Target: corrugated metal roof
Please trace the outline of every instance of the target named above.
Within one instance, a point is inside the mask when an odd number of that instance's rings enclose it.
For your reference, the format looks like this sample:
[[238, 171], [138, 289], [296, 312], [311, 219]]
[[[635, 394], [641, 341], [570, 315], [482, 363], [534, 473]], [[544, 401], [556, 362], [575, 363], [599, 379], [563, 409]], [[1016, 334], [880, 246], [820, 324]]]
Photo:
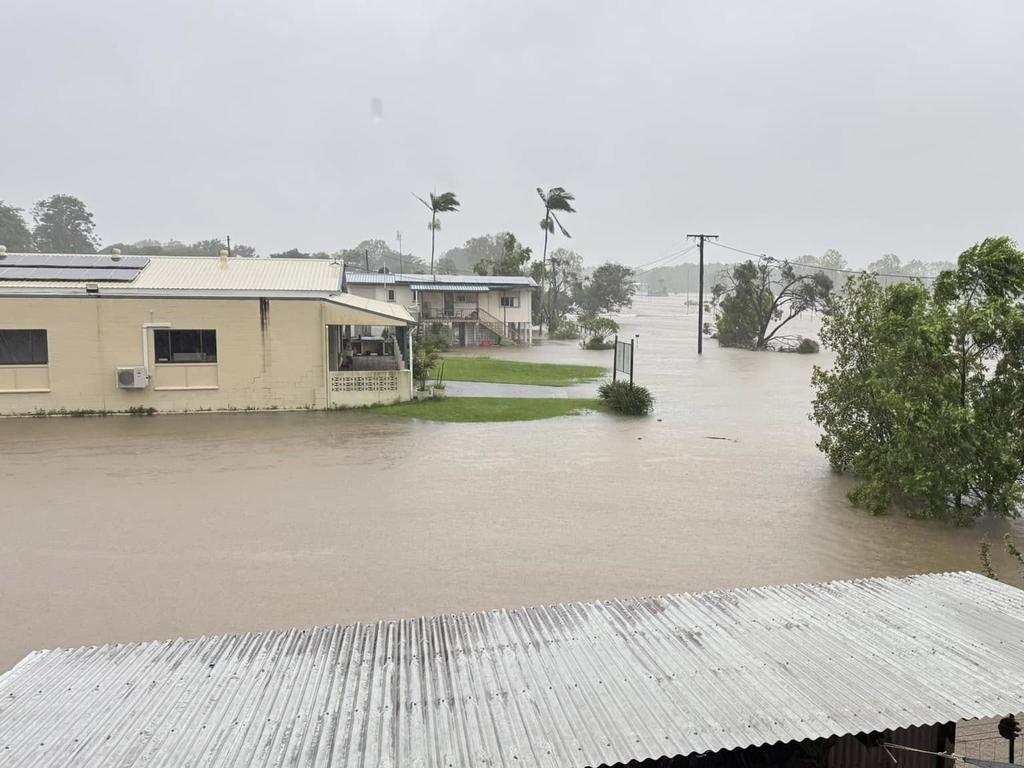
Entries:
[[550, 606], [344, 626], [36, 652], [0, 678], [0, 764], [111, 766], [245, 765], [458, 768], [477, 766], [572, 768], [942, 722], [1021, 710], [1024, 705], [1024, 592], [974, 574], [960, 573], [710, 592]]
[[[0, 294], [47, 289], [82, 292], [88, 282], [97, 282], [102, 294], [136, 293], [155, 294], [191, 291], [197, 292], [244, 293], [274, 292], [287, 293], [331, 293], [340, 291], [341, 267], [338, 263], [323, 259], [278, 259], [152, 256], [137, 277], [129, 283], [106, 283], [98, 279], [75, 281], [0, 280]], [[100, 260], [109, 261], [109, 257], [80, 257]]]
[[429, 292], [436, 292], [440, 291], [449, 292], [481, 293], [490, 291], [489, 286], [469, 283], [458, 283], [450, 282], [448, 283], [416, 283], [411, 286], [414, 291]]
[[524, 287], [536, 287], [536, 282], [528, 276], [485, 276], [479, 275], [413, 274], [369, 272], [359, 272], [349, 268], [346, 272], [346, 280], [353, 284], [363, 284], [380, 285], [397, 283], [415, 286], [419, 283], [456, 283], [482, 285], [499, 288]]
[[[398, 321], [404, 324], [415, 324], [415, 319], [404, 306], [393, 302], [387, 302], [371, 299], [350, 294], [337, 294], [324, 299], [328, 303], [340, 305], [363, 311], [388, 319]], [[371, 325], [381, 325], [381, 323], [367, 322]]]

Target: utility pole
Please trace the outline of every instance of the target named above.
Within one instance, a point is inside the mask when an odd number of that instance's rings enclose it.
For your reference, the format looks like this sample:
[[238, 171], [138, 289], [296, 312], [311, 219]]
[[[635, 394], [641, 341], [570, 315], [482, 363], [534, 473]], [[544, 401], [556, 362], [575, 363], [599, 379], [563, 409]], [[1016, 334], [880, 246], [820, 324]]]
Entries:
[[697, 239], [699, 243], [699, 284], [698, 307], [698, 334], [697, 347], [698, 355], [702, 354], [703, 327], [704, 285], [704, 244], [706, 239], [717, 239], [719, 235], [701, 234], [688, 234], [687, 239]]
[[365, 266], [367, 272], [370, 272], [370, 265], [368, 253], [368, 248], [364, 248]]
[[396, 230], [396, 237], [398, 242], [399, 264], [399, 274], [402, 274], [404, 272], [403, 263], [403, 259], [402, 234], [400, 230]]
[[227, 235], [226, 238], [227, 250], [229, 259], [231, 256], [231, 240], [230, 235]]

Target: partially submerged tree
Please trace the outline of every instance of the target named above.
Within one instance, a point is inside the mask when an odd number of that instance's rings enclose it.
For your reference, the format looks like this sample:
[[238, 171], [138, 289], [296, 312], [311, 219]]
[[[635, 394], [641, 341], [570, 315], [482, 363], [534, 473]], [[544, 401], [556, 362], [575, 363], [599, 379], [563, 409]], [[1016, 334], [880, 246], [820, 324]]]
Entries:
[[33, 251], [32, 236], [22, 215], [21, 209], [6, 204], [0, 200], [0, 244], [6, 247], [8, 251], [13, 253]]
[[720, 345], [758, 350], [768, 349], [774, 343], [782, 340], [780, 333], [790, 321], [806, 310], [825, 310], [834, 282], [820, 270], [811, 274], [799, 273], [787, 262], [762, 256], [756, 263], [752, 260], [735, 265], [722, 282], [714, 286], [712, 293], [716, 311], [717, 334]]
[[961, 254], [957, 268], [940, 275], [932, 292], [919, 281], [883, 286], [869, 274], [852, 281], [834, 301], [823, 321], [821, 340], [836, 353], [831, 370], [816, 369], [811, 380], [816, 391], [812, 416], [823, 432], [819, 445], [835, 470], [854, 472], [863, 482], [849, 495], [855, 504], [878, 514], [897, 503], [910, 514], [965, 524], [980, 515], [1017, 516], [1024, 501], [1024, 256], [1007, 237], [985, 240]]
[[454, 212], [458, 210], [460, 204], [454, 192], [445, 192], [440, 194], [430, 193], [428, 202], [417, 195], [413, 195], [431, 211], [431, 220], [428, 224], [431, 234], [431, 250], [430, 273], [435, 275], [435, 251], [436, 231], [440, 229], [439, 213]]
[[619, 332], [619, 324], [611, 318], [601, 316], [580, 322], [580, 328], [583, 338], [581, 344], [585, 349], [594, 350], [611, 349], [615, 342], [609, 338]]
[[42, 253], [94, 253], [99, 243], [92, 214], [81, 200], [71, 195], [57, 194], [37, 202], [33, 208], [33, 217], [35, 224], [33, 231], [33, 239], [35, 250]]
[[[554, 187], [546, 191], [539, 187], [536, 190], [544, 205], [544, 216], [539, 224], [544, 232], [544, 243], [542, 256], [541, 285], [544, 285], [547, 268], [547, 252], [549, 235], [554, 233], [555, 225], [567, 239], [572, 237], [557, 218], [556, 212], [569, 213], [575, 213], [573, 205], [574, 195], [561, 187]], [[549, 314], [553, 311], [549, 304]]]
[[614, 313], [632, 304], [632, 300], [635, 293], [634, 272], [629, 266], [613, 263], [607, 263], [600, 266], [587, 278], [578, 283], [574, 288], [573, 295], [580, 321], [585, 321], [602, 314]]

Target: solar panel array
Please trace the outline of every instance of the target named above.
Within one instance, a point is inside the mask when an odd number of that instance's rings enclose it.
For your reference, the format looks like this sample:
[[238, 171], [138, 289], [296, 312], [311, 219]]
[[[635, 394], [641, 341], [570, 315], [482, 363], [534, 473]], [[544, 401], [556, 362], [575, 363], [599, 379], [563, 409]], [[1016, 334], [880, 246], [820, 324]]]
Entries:
[[132, 282], [148, 264], [150, 259], [143, 257], [91, 256], [56, 254], [10, 254], [0, 256], [0, 280], [23, 281], [112, 282]]

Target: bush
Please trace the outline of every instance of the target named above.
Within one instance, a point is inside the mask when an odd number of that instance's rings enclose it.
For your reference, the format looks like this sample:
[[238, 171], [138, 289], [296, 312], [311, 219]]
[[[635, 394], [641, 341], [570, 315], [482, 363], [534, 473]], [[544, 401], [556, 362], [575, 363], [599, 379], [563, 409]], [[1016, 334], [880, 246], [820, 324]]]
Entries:
[[609, 341], [609, 337], [619, 332], [619, 324], [610, 318], [604, 317], [595, 317], [582, 322], [578, 325], [587, 339], [581, 345], [584, 349], [593, 350], [605, 350], [614, 348], [614, 341]]
[[579, 327], [574, 323], [567, 321], [563, 321], [549, 331], [548, 338], [556, 340], [571, 340], [578, 339], [580, 335]]
[[818, 353], [820, 350], [820, 345], [816, 340], [808, 338], [802, 338], [796, 348], [796, 352], [802, 354], [809, 354]]
[[613, 349], [615, 345], [614, 341], [610, 341], [592, 336], [590, 339], [582, 343], [582, 347], [587, 350], [606, 350]]
[[654, 399], [647, 388], [622, 381], [604, 382], [599, 388], [598, 393], [600, 398], [611, 410], [624, 415], [640, 416], [649, 414], [653, 408]]

